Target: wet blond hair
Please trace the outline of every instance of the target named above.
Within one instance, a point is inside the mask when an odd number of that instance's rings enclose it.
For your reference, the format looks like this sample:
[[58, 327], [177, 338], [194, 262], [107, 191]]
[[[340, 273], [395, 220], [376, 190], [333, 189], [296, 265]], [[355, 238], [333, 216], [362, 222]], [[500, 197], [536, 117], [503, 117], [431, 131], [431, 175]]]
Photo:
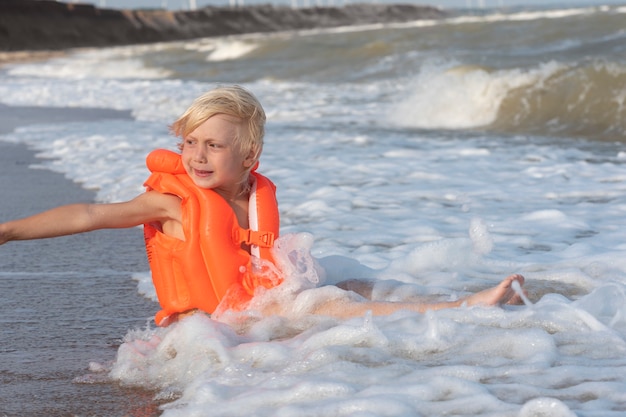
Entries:
[[231, 86], [221, 86], [211, 90], [196, 98], [189, 108], [170, 126], [170, 132], [183, 140], [177, 146], [182, 150], [185, 138], [199, 126], [210, 118], [218, 114], [222, 114], [241, 119], [241, 126], [234, 141], [235, 149], [243, 155], [253, 155], [253, 164], [247, 171], [243, 179], [247, 180], [247, 175], [257, 162], [262, 152], [266, 118], [264, 110], [257, 98], [251, 92], [240, 86], [235, 85]]

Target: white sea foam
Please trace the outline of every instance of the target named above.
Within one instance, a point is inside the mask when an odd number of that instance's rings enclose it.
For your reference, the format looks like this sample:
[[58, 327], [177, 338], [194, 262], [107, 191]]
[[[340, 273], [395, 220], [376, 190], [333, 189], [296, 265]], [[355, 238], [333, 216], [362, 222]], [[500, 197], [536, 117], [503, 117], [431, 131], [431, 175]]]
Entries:
[[217, 40], [214, 44], [212, 49], [207, 57], [207, 61], [220, 61], [237, 59], [247, 54], [256, 49], [257, 45], [253, 43], [234, 40]]
[[161, 68], [146, 68], [141, 61], [131, 56], [139, 47], [121, 47], [117, 48], [94, 49], [72, 54], [70, 56], [52, 59], [43, 63], [23, 64], [9, 68], [8, 73], [13, 76], [28, 76], [69, 80], [89, 78], [116, 79], [158, 79], [167, 77], [169, 72]]

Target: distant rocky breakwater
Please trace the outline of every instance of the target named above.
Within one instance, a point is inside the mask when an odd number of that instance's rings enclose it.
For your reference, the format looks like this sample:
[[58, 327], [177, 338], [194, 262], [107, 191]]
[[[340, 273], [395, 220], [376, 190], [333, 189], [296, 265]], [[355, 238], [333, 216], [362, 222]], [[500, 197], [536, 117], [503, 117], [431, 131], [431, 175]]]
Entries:
[[352, 4], [341, 7], [327, 7], [293, 8], [285, 6], [262, 5], [239, 7], [207, 7], [193, 11], [173, 11], [146, 9], [128, 10], [101, 9], [88, 4], [64, 3], [48, 0], [0, 0], [0, 51], [57, 51], [79, 47], [99, 47], [171, 41], [216, 36], [304, 29], [325, 28], [366, 24], [404, 22], [425, 19], [438, 19], [447, 15], [442, 10], [432, 7], [403, 4]]

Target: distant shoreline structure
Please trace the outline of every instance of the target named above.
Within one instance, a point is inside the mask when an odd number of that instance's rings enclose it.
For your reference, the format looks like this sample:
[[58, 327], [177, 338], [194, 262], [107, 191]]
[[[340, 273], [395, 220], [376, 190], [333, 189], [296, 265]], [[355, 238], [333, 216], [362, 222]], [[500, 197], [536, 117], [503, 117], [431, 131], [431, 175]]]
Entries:
[[367, 24], [405, 22], [423, 19], [439, 19], [448, 15], [443, 11], [434, 7], [405, 4], [350, 4], [340, 7], [293, 8], [286, 6], [265, 5], [238, 7], [206, 7], [192, 11], [170, 11], [157, 9], [149, 10], [143, 9], [131, 10], [101, 9], [90, 4], [57, 2], [53, 0], [1, 0], [0, 5], [0, 51], [8, 52], [23, 51], [61, 51], [69, 48], [118, 46], [250, 33], [263, 33], [287, 30], [326, 28]]

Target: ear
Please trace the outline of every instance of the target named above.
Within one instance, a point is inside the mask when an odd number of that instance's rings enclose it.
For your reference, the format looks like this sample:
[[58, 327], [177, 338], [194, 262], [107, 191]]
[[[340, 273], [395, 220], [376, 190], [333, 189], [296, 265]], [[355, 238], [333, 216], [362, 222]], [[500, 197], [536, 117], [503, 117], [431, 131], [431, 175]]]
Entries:
[[258, 157], [257, 153], [252, 150], [251, 150], [245, 159], [244, 158], [243, 164], [245, 168], [249, 168], [253, 166], [258, 163]]

